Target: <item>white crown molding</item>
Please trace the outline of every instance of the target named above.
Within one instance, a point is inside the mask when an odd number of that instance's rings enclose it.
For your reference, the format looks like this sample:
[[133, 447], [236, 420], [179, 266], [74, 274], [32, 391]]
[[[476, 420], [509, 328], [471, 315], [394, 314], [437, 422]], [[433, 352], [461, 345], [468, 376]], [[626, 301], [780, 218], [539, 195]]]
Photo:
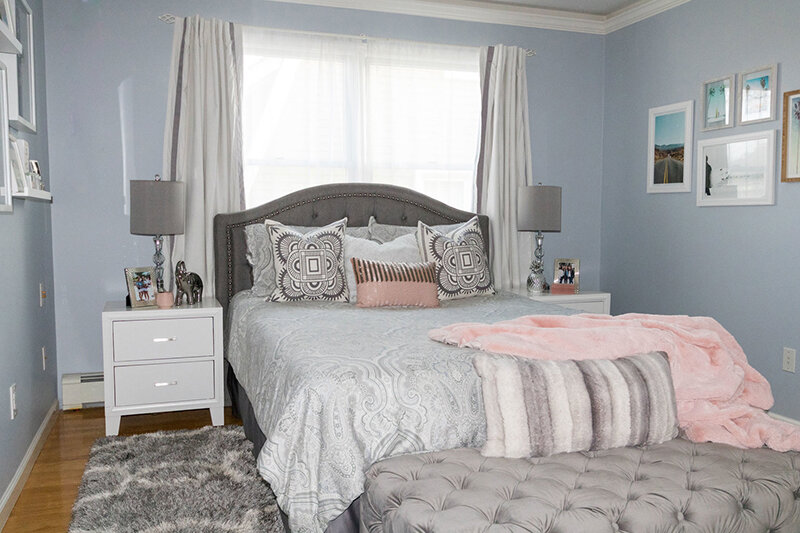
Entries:
[[691, 0], [645, 0], [632, 5], [628, 8], [624, 8], [610, 15], [605, 22], [605, 29], [604, 33], [608, 34], [683, 4]]
[[549, 9], [543, 9], [517, 5], [509, 5], [483, 2], [476, 0], [275, 0], [284, 3], [303, 4], [330, 7], [382, 12], [466, 21], [527, 27], [604, 35], [640, 21], [687, 2], [691, 0], [644, 0], [629, 7], [620, 10], [608, 16], [585, 14]]

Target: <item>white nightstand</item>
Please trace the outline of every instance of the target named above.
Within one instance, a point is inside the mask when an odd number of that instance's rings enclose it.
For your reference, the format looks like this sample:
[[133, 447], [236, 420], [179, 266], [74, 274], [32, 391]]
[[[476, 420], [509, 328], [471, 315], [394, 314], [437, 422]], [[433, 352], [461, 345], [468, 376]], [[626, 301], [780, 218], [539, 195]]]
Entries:
[[218, 426], [224, 423], [222, 308], [215, 299], [206, 297], [200, 304], [175, 307], [168, 309], [127, 307], [121, 302], [106, 302], [102, 315], [106, 435], [118, 435], [121, 415], [210, 408], [213, 425]]
[[[537, 301], [554, 304], [573, 309], [589, 313], [610, 314], [611, 294], [606, 292], [590, 291], [582, 291], [577, 294], [553, 294], [547, 293], [542, 295], [532, 296], [530, 298]], [[521, 294], [527, 295], [527, 290], [523, 287]]]

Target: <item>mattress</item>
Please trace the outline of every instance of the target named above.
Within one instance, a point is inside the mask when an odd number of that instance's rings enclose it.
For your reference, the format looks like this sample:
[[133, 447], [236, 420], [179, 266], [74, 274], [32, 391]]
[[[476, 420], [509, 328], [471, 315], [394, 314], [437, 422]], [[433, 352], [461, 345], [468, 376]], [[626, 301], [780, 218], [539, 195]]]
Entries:
[[362, 531], [373, 533], [413, 531], [430, 533], [513, 531], [537, 533], [612, 532], [646, 533], [667, 532], [746, 533], [780, 532], [793, 533], [800, 531], [800, 453], [792, 452], [779, 453], [768, 449], [741, 449], [722, 444], [706, 443], [697, 444], [680, 438], [654, 446], [618, 448], [604, 451], [566, 453], [543, 458], [510, 459], [482, 457], [477, 449], [462, 449], [397, 457], [377, 463], [369, 470], [361, 507]]
[[530, 314], [564, 314], [572, 311], [509, 293], [444, 302], [440, 308], [426, 309], [381, 308], [363, 309], [347, 304], [305, 302], [289, 304], [270, 303], [244, 292], [237, 294], [231, 302], [227, 359], [252, 404], [256, 419], [266, 439], [258, 457], [259, 473], [271, 484], [281, 508], [287, 515], [291, 531], [320, 532], [363, 492], [366, 470], [376, 461], [401, 454], [481, 445], [485, 441], [486, 429], [479, 379], [472, 366], [473, 350], [457, 348], [428, 340], [427, 330], [457, 322], [493, 322]]

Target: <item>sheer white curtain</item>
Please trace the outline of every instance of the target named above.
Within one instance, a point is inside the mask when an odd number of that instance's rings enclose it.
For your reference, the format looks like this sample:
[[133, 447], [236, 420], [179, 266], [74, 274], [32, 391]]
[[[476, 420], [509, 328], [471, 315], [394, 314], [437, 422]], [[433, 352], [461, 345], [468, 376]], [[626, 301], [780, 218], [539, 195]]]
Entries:
[[492, 248], [492, 272], [496, 288], [513, 289], [523, 286], [526, 280], [521, 266], [530, 259], [531, 246], [530, 239], [520, 235], [517, 229], [517, 191], [520, 186], [532, 184], [532, 170], [526, 68], [526, 50], [512, 46], [497, 45], [481, 49], [481, 81], [482, 103], [481, 120], [482, 124], [480, 153], [476, 173], [476, 185], [478, 192], [478, 211], [489, 216]]
[[214, 295], [213, 218], [217, 213], [241, 210], [244, 206], [242, 190], [241, 113], [241, 32], [237, 25], [219, 20], [207, 20], [196, 17], [176, 20], [175, 25], [164, 143], [163, 173], [166, 179], [186, 182], [186, 226], [184, 235], [175, 236], [171, 243], [171, 257], [173, 266], [178, 260], [185, 260], [188, 269], [201, 275], [204, 283], [204, 295]]
[[247, 206], [254, 206], [307, 186], [340, 182], [382, 182], [413, 188], [457, 207], [474, 210], [474, 171], [480, 128], [480, 97], [477, 48], [291, 32], [244, 26], [244, 92], [243, 99], [244, 179]]

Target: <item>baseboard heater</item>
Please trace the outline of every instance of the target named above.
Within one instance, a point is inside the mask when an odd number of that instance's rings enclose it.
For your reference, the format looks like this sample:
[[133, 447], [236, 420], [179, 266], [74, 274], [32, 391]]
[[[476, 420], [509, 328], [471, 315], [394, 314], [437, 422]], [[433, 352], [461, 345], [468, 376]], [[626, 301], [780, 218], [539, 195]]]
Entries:
[[64, 374], [62, 377], [62, 410], [68, 410], [79, 409], [91, 406], [95, 406], [104, 402], [104, 376], [102, 372], [91, 372], [87, 373], [82, 373]]

